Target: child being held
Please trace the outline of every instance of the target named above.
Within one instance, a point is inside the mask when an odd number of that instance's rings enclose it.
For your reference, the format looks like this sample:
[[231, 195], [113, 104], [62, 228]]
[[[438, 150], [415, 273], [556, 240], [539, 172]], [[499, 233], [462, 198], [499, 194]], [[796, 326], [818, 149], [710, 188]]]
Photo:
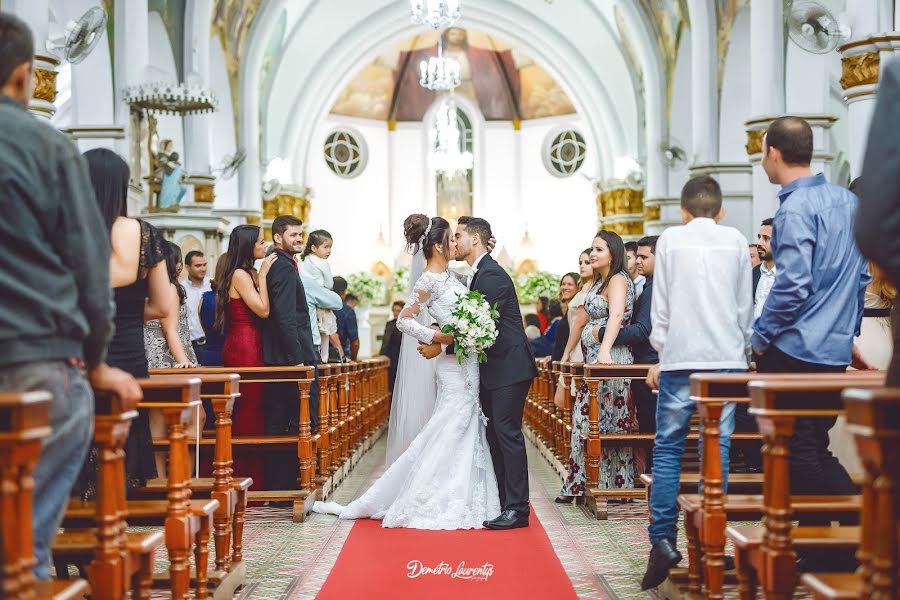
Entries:
[[[328, 260], [332, 251], [333, 239], [330, 233], [324, 230], [315, 230], [309, 234], [306, 246], [301, 257], [302, 262], [301, 267], [302, 274], [316, 281], [329, 290], [333, 288], [333, 279]], [[318, 323], [318, 328], [322, 336], [321, 351], [321, 362], [328, 362], [330, 345], [336, 348], [343, 363], [344, 359], [343, 349], [337, 331], [337, 319], [331, 310], [316, 307], [316, 311]]]

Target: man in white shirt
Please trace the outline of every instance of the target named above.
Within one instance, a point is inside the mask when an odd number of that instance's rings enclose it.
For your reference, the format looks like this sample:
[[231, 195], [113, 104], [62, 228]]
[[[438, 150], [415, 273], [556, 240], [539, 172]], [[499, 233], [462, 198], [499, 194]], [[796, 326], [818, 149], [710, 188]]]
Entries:
[[184, 261], [188, 276], [182, 284], [186, 294], [187, 315], [190, 333], [191, 343], [198, 361], [202, 354], [202, 349], [206, 341], [199, 315], [199, 309], [203, 293], [211, 290], [210, 280], [207, 276], [208, 265], [207, 260], [203, 253], [195, 250], [187, 253]]
[[774, 255], [771, 249], [772, 228], [773, 218], [767, 218], [762, 223], [759, 230], [757, 244], [759, 257], [762, 262], [753, 269], [754, 319], [759, 318], [766, 300], [775, 282], [776, 270]]
[[[683, 558], [676, 548], [678, 510], [677, 499], [685, 442], [696, 405], [690, 398], [690, 375], [698, 371], [745, 372], [749, 363], [752, 320], [751, 273], [747, 239], [734, 228], [717, 225], [723, 215], [721, 189], [715, 180], [708, 176], [691, 179], [681, 193], [681, 209], [684, 225], [668, 229], [660, 237], [656, 246], [650, 343], [659, 352], [659, 364], [651, 369], [646, 382], [651, 388], [658, 389], [657, 430], [653, 452], [653, 484], [650, 500], [651, 522], [648, 535], [653, 546], [641, 588], [647, 590], [658, 586], [667, 578], [669, 570]], [[734, 426], [734, 404], [726, 404], [720, 422], [720, 439], [724, 486], [727, 482], [730, 441]]]

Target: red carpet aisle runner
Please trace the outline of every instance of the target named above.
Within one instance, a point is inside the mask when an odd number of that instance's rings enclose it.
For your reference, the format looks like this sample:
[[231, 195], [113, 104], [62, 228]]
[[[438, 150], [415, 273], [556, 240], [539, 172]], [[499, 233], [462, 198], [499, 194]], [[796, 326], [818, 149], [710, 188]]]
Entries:
[[529, 527], [508, 531], [432, 531], [381, 528], [380, 521], [362, 520], [355, 523], [330, 573], [317, 598], [341, 600], [385, 598], [427, 600], [438, 599], [495, 600], [540, 598], [553, 600], [577, 597], [571, 583], [553, 549], [547, 535], [533, 511]]

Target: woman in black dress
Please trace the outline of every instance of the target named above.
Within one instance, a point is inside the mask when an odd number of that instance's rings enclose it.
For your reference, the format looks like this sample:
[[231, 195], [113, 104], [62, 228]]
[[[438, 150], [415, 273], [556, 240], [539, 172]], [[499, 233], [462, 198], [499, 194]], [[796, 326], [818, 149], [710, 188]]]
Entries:
[[[143, 327], [145, 321], [165, 315], [172, 309], [168, 275], [164, 258], [164, 238], [151, 224], [126, 217], [129, 167], [123, 159], [109, 149], [88, 150], [85, 154], [99, 207], [109, 231], [111, 247], [110, 271], [115, 303], [115, 334], [108, 347], [107, 363], [140, 378], [148, 376], [148, 364], [144, 346]], [[147, 410], [138, 410], [138, 416], [132, 423], [125, 446], [126, 477], [128, 488], [144, 486], [149, 479], [157, 477]], [[83, 498], [93, 497], [96, 492], [96, 471], [88, 464], [76, 489]]]

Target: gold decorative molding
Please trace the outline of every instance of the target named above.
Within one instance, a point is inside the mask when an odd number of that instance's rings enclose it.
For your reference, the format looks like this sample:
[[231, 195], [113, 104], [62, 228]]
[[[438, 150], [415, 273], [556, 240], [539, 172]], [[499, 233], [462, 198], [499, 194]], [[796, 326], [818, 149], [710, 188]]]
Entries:
[[747, 154], [750, 155], [758, 154], [762, 153], [763, 138], [767, 129], [752, 129], [747, 131], [747, 140], [745, 147]]
[[51, 104], [54, 103], [57, 95], [56, 84], [57, 72], [53, 70], [41, 68], [34, 68], [34, 75], [35, 85], [33, 95], [34, 99], [45, 101]]
[[246, 223], [250, 225], [255, 225], [259, 226], [261, 221], [260, 217], [255, 215], [251, 215], [246, 217]]
[[643, 213], [645, 222], [656, 221], [661, 220], [661, 207], [658, 205], [651, 205], [653, 206], [644, 205], [644, 209]]
[[292, 215], [307, 224], [311, 205], [308, 199], [290, 194], [286, 194], [282, 193], [269, 200], [264, 200], [263, 205], [263, 215], [265, 219], [271, 220], [280, 215]]
[[879, 80], [880, 54], [878, 51], [872, 51], [842, 58], [842, 75], [840, 81], [841, 86], [845, 90], [856, 86], [877, 84]]
[[643, 212], [643, 190], [636, 190], [625, 187], [621, 187], [605, 191], [597, 196], [598, 215], [601, 217], [609, 217], [619, 215], [641, 213]]
[[608, 224], [602, 226], [603, 229], [614, 232], [621, 236], [644, 236], [644, 222], [641, 220], [635, 220], [633, 221], [620, 221]]
[[197, 183], [193, 184], [194, 190], [194, 203], [204, 203], [213, 204], [215, 199], [214, 184], [204, 184]]

